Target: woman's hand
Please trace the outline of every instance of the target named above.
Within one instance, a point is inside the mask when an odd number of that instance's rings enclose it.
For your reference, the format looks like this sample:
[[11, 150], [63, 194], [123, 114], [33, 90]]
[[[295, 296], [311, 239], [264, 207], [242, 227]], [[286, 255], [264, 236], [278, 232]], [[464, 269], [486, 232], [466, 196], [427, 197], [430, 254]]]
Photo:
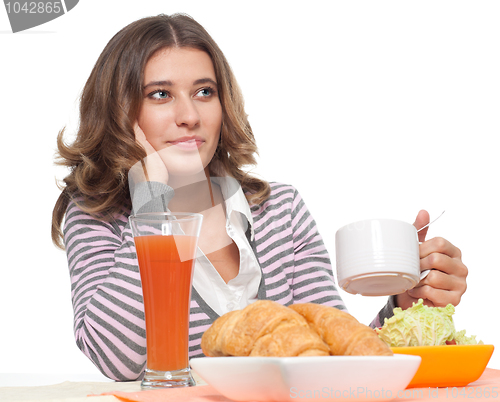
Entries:
[[[416, 287], [406, 292], [396, 296], [396, 303], [398, 307], [405, 309], [409, 307], [420, 298], [424, 299], [424, 304], [433, 307], [443, 307], [450, 303], [455, 306], [459, 304], [462, 296], [465, 292], [467, 287], [466, 280], [468, 270], [461, 260], [461, 251], [448, 241], [442, 238], [435, 238], [425, 241], [428, 227], [419, 232], [420, 250], [420, 261], [421, 271], [429, 269], [431, 270], [425, 279], [421, 281]], [[420, 211], [415, 221], [414, 226], [418, 229], [429, 223], [429, 215], [427, 211]]]
[[165, 163], [162, 158], [161, 151], [158, 153], [147, 139], [143, 131], [140, 127], [136, 121], [134, 129], [136, 140], [146, 151], [147, 157], [140, 161], [132, 168], [130, 172], [133, 176], [135, 182], [144, 181], [155, 181], [167, 184], [169, 176]]

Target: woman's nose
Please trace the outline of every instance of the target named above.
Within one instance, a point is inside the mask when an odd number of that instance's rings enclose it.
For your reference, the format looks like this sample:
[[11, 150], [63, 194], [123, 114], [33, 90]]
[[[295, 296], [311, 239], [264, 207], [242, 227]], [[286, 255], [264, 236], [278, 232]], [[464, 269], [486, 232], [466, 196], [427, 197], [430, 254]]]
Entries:
[[179, 127], [184, 125], [190, 128], [194, 127], [200, 123], [200, 117], [197, 109], [192, 99], [181, 98], [177, 100], [176, 109], [176, 123]]

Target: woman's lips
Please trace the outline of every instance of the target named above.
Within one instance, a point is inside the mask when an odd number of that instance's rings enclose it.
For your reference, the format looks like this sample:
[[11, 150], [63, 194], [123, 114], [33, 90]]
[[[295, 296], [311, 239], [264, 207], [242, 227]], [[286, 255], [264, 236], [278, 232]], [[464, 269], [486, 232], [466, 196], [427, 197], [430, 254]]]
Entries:
[[170, 141], [170, 144], [179, 148], [188, 150], [197, 149], [204, 143], [204, 141], [200, 139], [196, 138], [191, 138], [187, 139], [181, 139], [174, 141]]

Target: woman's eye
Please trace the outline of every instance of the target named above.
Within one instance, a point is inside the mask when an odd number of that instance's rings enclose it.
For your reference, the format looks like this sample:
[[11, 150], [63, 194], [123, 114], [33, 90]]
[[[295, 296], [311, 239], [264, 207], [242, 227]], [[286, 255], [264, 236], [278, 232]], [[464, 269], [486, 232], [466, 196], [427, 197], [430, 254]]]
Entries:
[[214, 91], [210, 88], [202, 88], [198, 93], [199, 96], [204, 97], [208, 97], [212, 95]]
[[169, 93], [165, 91], [161, 90], [158, 90], [148, 95], [154, 99], [166, 99], [169, 97]]

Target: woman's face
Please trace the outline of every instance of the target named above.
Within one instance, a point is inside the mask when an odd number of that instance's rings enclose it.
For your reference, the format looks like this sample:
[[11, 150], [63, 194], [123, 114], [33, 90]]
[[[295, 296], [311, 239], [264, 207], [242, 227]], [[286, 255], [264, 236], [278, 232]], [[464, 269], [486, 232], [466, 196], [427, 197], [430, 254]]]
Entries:
[[200, 169], [206, 168], [214, 155], [219, 139], [222, 121], [222, 109], [218, 95], [216, 77], [212, 61], [207, 53], [193, 48], [167, 48], [158, 52], [147, 62], [144, 74], [142, 107], [138, 119], [138, 123], [148, 141], [156, 151], [161, 151], [162, 157], [166, 164], [169, 175], [188, 175], [198, 173]]

